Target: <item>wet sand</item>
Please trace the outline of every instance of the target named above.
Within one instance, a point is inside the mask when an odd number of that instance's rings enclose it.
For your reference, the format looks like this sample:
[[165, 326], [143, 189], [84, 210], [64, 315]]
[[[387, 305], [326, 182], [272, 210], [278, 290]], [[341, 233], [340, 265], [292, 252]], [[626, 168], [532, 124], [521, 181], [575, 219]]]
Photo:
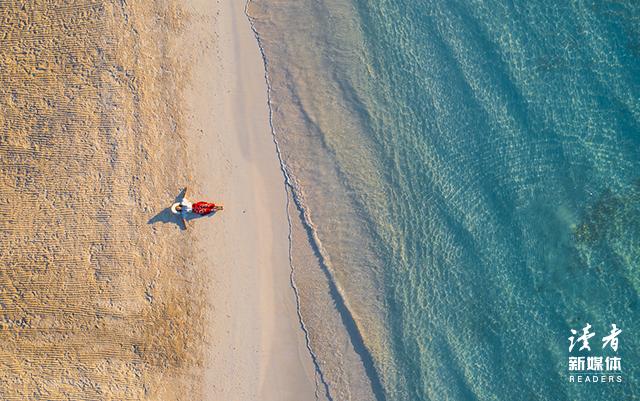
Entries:
[[[286, 212], [286, 194], [268, 121], [268, 108], [264, 68], [256, 41], [244, 12], [244, 1], [224, 0], [213, 15], [208, 1], [192, 1], [190, 11], [198, 16], [183, 37], [185, 44], [207, 36], [215, 28], [216, 46], [202, 49], [184, 60], [192, 66], [192, 78], [185, 95], [187, 123], [189, 127], [189, 153], [195, 165], [199, 190], [203, 197], [219, 197], [226, 209], [210, 223], [194, 224], [193, 230], [200, 239], [202, 263], [211, 274], [212, 285], [210, 292], [212, 309], [204, 388], [205, 400], [316, 400], [314, 371], [298, 321], [294, 296], [289, 279], [290, 269], [288, 259], [288, 226]], [[214, 25], [206, 15], [216, 18]]]
[[[295, 313], [295, 302], [288, 283], [285, 195], [268, 126], [263, 69], [240, 2], [114, 1], [91, 2], [50, 0], [29, 2], [7, 1], [0, 3], [0, 106], [0, 284], [0, 399], [196, 400], [313, 399], [314, 379]], [[184, 231], [167, 208], [186, 184], [192, 197], [224, 202], [226, 211], [194, 222]]]

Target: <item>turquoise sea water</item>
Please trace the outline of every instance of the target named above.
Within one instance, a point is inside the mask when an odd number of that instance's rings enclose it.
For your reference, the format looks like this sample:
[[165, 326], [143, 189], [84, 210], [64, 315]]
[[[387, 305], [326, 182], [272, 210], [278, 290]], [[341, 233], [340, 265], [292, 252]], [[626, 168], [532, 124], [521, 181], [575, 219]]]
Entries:
[[[247, 9], [263, 50], [269, 87], [274, 135], [287, 179], [292, 230], [292, 283], [299, 298], [299, 314], [317, 370], [318, 398], [336, 400], [629, 400], [640, 399], [640, 311], [638, 301], [640, 289], [640, 3], [634, 0], [500, 2], [496, 1], [358, 0], [252, 0]], [[620, 356], [623, 383], [569, 383], [568, 357], [579, 356]], [[569, 352], [570, 328], [579, 331], [588, 323], [592, 325], [591, 353]], [[618, 351], [602, 350], [601, 338], [609, 333], [613, 322], [621, 329]]]

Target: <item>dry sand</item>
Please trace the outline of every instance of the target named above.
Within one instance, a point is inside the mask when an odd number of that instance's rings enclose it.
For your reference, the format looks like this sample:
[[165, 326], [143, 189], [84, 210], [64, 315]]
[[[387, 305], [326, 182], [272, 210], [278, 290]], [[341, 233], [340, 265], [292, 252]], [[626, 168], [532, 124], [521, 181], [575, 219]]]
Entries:
[[[314, 375], [298, 324], [288, 275], [285, 194], [267, 122], [267, 106], [262, 64], [240, 1], [92, 1], [0, 1], [0, 233], [0, 399], [95, 400], [305, 400], [314, 398]], [[226, 211], [194, 222], [183, 232], [166, 208], [184, 185], [189, 185], [192, 197], [224, 202]]]

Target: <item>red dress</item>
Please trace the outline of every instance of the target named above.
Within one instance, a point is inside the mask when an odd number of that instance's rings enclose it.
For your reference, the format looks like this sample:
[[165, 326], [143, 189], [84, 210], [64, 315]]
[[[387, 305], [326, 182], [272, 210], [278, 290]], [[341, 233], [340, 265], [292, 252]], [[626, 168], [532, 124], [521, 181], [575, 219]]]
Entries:
[[197, 202], [192, 205], [192, 212], [201, 215], [207, 215], [215, 211], [216, 206], [214, 203], [202, 202]]

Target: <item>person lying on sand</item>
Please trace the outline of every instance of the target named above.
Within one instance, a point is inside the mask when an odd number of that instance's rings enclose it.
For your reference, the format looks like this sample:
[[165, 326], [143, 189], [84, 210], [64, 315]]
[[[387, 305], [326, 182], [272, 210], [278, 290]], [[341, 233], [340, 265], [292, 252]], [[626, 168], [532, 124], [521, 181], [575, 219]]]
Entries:
[[191, 213], [197, 214], [202, 216], [219, 211], [223, 210], [223, 206], [208, 202], [200, 201], [193, 203], [186, 198], [187, 187], [185, 188], [183, 197], [181, 201], [172, 205], [171, 210], [174, 214], [180, 214], [183, 222], [186, 228], [186, 223], [185, 216]]

